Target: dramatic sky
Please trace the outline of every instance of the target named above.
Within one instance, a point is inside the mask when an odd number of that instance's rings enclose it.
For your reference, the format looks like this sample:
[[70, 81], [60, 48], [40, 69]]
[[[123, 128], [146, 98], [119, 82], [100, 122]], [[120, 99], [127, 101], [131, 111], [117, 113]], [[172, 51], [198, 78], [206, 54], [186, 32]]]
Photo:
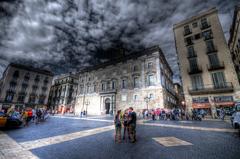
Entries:
[[64, 73], [70, 71], [75, 71], [87, 66], [106, 61], [109, 57], [113, 57], [117, 56], [115, 48], [124, 48], [130, 52], [134, 52], [141, 49], [155, 45], [159, 45], [162, 49], [167, 59], [175, 74], [175, 80], [179, 74], [178, 68], [172, 28], [173, 24], [179, 22], [211, 7], [217, 7], [219, 10], [219, 16], [227, 40], [229, 36], [229, 29], [232, 19], [234, 7], [239, 0], [0, 0], [0, 77], [9, 62], [15, 62], [28, 64], [52, 70], [55, 74]]

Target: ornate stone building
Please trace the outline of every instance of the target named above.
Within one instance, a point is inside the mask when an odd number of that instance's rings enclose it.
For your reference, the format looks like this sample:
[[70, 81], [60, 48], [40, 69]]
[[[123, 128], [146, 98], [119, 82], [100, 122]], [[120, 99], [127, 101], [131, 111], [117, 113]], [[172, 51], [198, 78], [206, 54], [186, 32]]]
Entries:
[[102, 64], [97, 66], [87, 68], [79, 72], [78, 94], [76, 100], [75, 110], [77, 114], [85, 110], [89, 114], [112, 114], [119, 109], [123, 110], [131, 106], [137, 111], [142, 111], [143, 109], [162, 108], [170, 108], [175, 107], [176, 103], [175, 99], [172, 79], [173, 73], [166, 60], [160, 48], [156, 46], [134, 54], [126, 55], [122, 57]]
[[49, 105], [51, 109], [58, 110], [58, 112], [72, 112], [74, 111], [75, 99], [77, 90], [78, 82], [78, 78], [75, 74], [71, 73], [66, 74], [60, 75], [55, 77], [53, 84], [50, 91], [48, 105]]
[[210, 112], [218, 107], [231, 108], [234, 104], [235, 100], [239, 99], [239, 85], [237, 76], [228, 46], [218, 17], [218, 12], [216, 8], [213, 8], [209, 10], [192, 17], [174, 25], [173, 29], [175, 37], [176, 48], [178, 56], [181, 76], [182, 77], [183, 89], [187, 107], [189, 111], [193, 108], [200, 109], [205, 109]]
[[3, 108], [7, 108], [11, 106], [11, 105], [15, 105], [15, 107], [22, 108], [27, 106], [31, 107], [35, 107], [37, 105], [47, 105], [47, 102], [50, 88], [53, 77], [53, 73], [49, 71], [41, 69], [39, 69], [28, 66], [17, 64], [11, 63], [6, 69], [3, 74], [3, 76], [1, 80], [0, 81], [0, 109]]
[[228, 46], [229, 46], [232, 57], [233, 62], [235, 67], [235, 69], [237, 73], [239, 82], [240, 82], [240, 5], [239, 5], [235, 7], [234, 13], [233, 20], [230, 30], [230, 37], [228, 42]]

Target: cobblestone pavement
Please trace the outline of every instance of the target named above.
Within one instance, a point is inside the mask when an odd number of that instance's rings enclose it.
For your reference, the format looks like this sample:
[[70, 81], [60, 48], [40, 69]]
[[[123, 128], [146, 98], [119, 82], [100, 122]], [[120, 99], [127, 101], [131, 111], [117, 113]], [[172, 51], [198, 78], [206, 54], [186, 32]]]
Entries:
[[204, 121], [200, 122], [194, 121], [139, 121], [137, 128], [137, 142], [132, 144], [125, 141], [120, 144], [114, 143], [114, 129], [112, 121], [110, 117], [99, 117], [83, 118], [64, 116], [56, 116], [43, 123], [36, 125], [32, 123], [29, 127], [11, 130], [4, 130], [0, 132], [0, 159], [21, 159], [30, 158], [53, 159], [109, 159], [117, 159], [165, 159], [239, 159], [240, 153], [240, 139], [228, 123], [219, 121]]

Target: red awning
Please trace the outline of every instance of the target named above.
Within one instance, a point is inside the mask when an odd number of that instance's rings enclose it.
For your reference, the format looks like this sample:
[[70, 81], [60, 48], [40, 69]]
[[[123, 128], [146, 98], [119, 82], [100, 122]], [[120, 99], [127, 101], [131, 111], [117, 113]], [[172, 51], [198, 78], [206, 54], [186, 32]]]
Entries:
[[210, 103], [193, 103], [192, 106], [194, 108], [210, 108]]

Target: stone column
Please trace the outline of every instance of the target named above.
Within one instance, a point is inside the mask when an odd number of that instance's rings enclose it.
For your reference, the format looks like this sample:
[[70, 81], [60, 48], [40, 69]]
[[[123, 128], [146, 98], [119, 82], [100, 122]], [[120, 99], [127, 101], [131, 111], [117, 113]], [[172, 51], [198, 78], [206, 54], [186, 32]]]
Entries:
[[141, 78], [141, 84], [144, 89], [145, 87], [145, 60], [142, 60], [141, 67], [141, 76], [142, 80]]
[[157, 79], [156, 83], [157, 85], [161, 85], [161, 78], [160, 75], [161, 77], [160, 68], [160, 59], [158, 58], [156, 58], [156, 81]]

